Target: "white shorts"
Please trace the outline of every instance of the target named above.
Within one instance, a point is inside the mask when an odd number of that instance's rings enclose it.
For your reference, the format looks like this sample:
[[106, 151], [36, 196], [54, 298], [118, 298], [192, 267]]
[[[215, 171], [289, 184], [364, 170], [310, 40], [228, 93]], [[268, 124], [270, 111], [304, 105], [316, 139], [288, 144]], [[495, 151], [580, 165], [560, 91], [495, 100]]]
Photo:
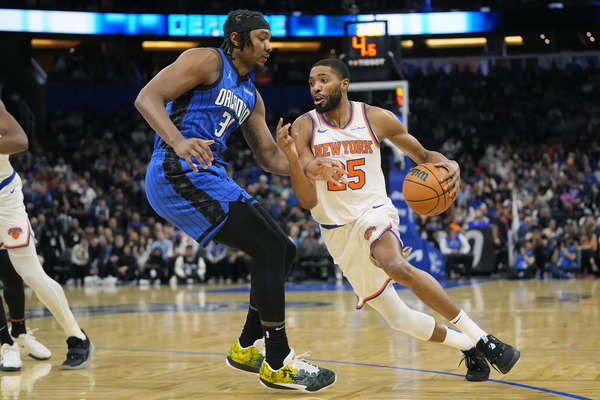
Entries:
[[399, 219], [397, 210], [389, 198], [380, 206], [375, 206], [364, 213], [354, 222], [335, 228], [327, 229], [322, 226], [321, 232], [322, 238], [335, 262], [340, 268], [345, 276], [351, 284], [358, 298], [357, 309], [361, 309], [366, 302], [380, 295], [392, 280], [381, 268], [376, 266], [371, 258], [371, 245], [382, 237], [385, 232], [391, 231], [403, 246], [399, 234]]
[[28, 246], [31, 240], [32, 234], [28, 216], [24, 204], [21, 179], [17, 173], [14, 177], [7, 185], [0, 189], [0, 248], [11, 249]]

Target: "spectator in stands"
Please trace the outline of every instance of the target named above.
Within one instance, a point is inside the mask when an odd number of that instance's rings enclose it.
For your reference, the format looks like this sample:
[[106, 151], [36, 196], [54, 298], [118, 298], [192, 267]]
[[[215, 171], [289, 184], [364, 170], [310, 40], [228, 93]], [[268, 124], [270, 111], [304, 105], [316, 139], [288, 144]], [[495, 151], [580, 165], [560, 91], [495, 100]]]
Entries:
[[580, 271], [580, 266], [578, 262], [578, 257], [576, 244], [573, 238], [566, 238], [559, 241], [554, 253], [551, 266], [552, 276], [555, 278], [562, 278], [560, 279], [568, 278], [570, 273], [572, 275]]
[[598, 258], [598, 238], [589, 225], [587, 225], [581, 228], [581, 240], [579, 250], [581, 253], [581, 272], [587, 276], [594, 275], [598, 276], [600, 272]]
[[195, 251], [193, 245], [187, 245], [184, 254], [177, 257], [175, 261], [174, 271], [177, 278], [178, 283], [182, 284], [185, 283], [200, 283], [205, 281], [206, 275], [206, 264], [203, 258], [199, 256], [199, 252]]
[[210, 283], [217, 281], [223, 281], [225, 277], [225, 266], [227, 262], [226, 258], [227, 256], [227, 247], [223, 244], [212, 241], [210, 241], [206, 247], [207, 278]]
[[161, 247], [155, 247], [152, 251], [148, 260], [140, 276], [152, 284], [156, 284], [158, 285], [167, 283], [169, 279], [168, 274], [168, 266], [163, 256]]
[[533, 247], [533, 236], [531, 235], [525, 239], [525, 243], [519, 243], [516, 248], [517, 253], [516, 256], [516, 262], [512, 270], [509, 274], [509, 278], [514, 279], [526, 279], [530, 278], [534, 275], [536, 266], [535, 261], [536, 263]]
[[439, 241], [440, 252], [444, 255], [446, 266], [446, 276], [447, 278], [451, 277], [454, 272], [461, 272], [465, 277], [470, 278], [473, 260], [473, 256], [470, 253], [471, 247], [466, 237], [462, 234], [460, 225], [456, 223], [452, 223], [447, 233], [447, 236]]
[[79, 283], [83, 288], [84, 284], [84, 278], [88, 275], [89, 271], [89, 264], [90, 258], [88, 241], [84, 236], [73, 248], [71, 252], [71, 278], [74, 278], [76, 284]]

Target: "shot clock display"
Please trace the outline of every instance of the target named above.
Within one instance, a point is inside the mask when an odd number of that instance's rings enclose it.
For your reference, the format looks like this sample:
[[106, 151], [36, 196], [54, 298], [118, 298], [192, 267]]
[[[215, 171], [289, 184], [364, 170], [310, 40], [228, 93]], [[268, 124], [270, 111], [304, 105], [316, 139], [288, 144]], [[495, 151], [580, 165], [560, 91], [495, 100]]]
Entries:
[[388, 50], [387, 43], [387, 21], [370, 21], [366, 22], [345, 22], [346, 44], [346, 61], [350, 67], [376, 67], [385, 65], [386, 55]]

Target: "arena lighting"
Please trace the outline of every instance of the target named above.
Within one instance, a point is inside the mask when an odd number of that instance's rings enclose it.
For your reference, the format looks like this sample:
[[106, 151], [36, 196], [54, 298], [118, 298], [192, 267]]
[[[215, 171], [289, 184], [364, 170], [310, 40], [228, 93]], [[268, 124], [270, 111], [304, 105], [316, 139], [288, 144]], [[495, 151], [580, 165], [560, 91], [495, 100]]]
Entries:
[[592, 35], [591, 32], [587, 31], [589, 32], [586, 32], [586, 36], [589, 37], [593, 36]]
[[430, 39], [425, 40], [426, 45], [431, 48], [441, 48], [464, 47], [476, 47], [483, 46], [487, 44], [487, 39], [483, 37], [471, 37], [469, 38], [452, 38]]
[[76, 47], [81, 42], [77, 40], [46, 39], [36, 38], [31, 39], [31, 47], [40, 49], [47, 48], [55, 48], [53, 49], [62, 48], [71, 48]]
[[506, 36], [504, 39], [506, 44], [509, 45], [523, 45], [524, 42], [522, 36]]
[[545, 39], [544, 41], [548, 46], [550, 44], [550, 40], [549, 39]]
[[412, 48], [414, 45], [414, 41], [412, 40], [405, 40], [401, 41], [402, 48]]
[[544, 34], [540, 34], [539, 36], [541, 40], [542, 38], [542, 40], [546, 38]]
[[282, 51], [292, 51], [301, 52], [318, 51], [321, 47], [321, 42], [317, 41], [302, 41], [300, 42], [271, 42], [272, 48], [281, 50]]
[[[39, 33], [99, 35], [131, 35], [183, 37], [218, 37], [223, 35], [222, 26], [228, 15], [222, 14], [143, 14], [37, 10], [13, 9], [0, 9], [0, 31]], [[305, 15], [301, 14], [283, 15], [265, 15], [274, 37], [303, 37], [344, 36], [344, 23], [350, 21], [361, 22], [386, 21], [388, 25], [388, 34], [392, 36], [411, 35], [462, 34], [500, 30], [503, 24], [501, 14], [496, 12], [486, 12], [467, 11], [459, 12], [406, 13], [343, 15]]]
[[199, 44], [198, 42], [182, 41], [143, 41], [142, 46], [144, 50], [157, 51], [164, 51], [183, 50], [193, 48], [198, 46]]

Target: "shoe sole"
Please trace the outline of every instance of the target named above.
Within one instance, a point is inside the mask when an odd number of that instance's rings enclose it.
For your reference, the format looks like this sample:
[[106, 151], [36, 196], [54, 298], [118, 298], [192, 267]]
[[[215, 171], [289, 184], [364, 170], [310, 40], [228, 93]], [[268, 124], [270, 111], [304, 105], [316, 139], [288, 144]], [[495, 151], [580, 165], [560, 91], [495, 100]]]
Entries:
[[335, 375], [334, 381], [330, 384], [316, 390], [307, 390], [305, 386], [293, 384], [277, 384], [264, 380], [261, 378], [259, 379], [261, 383], [264, 386], [268, 388], [277, 390], [294, 391], [309, 393], [314, 393], [323, 390], [332, 386], [336, 383], [337, 379], [337, 375]]
[[487, 381], [489, 378], [489, 371], [487, 375], [488, 376], [483, 377], [471, 376], [465, 376], [466, 380], [472, 382], [478, 382]]
[[76, 366], [69, 366], [61, 365], [61, 369], [66, 370], [73, 370], [82, 369], [88, 366], [91, 359], [92, 355], [95, 350], [94, 344], [90, 342], [90, 351], [88, 357], [85, 361], [80, 364]]
[[498, 366], [497, 366], [501, 373], [506, 374], [510, 371], [519, 359], [520, 357], [520, 351], [516, 349], [514, 349], [515, 352], [511, 360], [507, 365], [502, 368]]
[[225, 361], [226, 363], [230, 368], [249, 373], [255, 374], [259, 374], [260, 370], [259, 369], [255, 369], [246, 365], [239, 363], [238, 363], [229, 357], [231, 356], [227, 356]]
[[20, 371], [21, 369], [21, 367], [8, 367], [0, 366], [0, 371], [11, 372]]
[[34, 355], [30, 353], [29, 352], [28, 356], [36, 360], [41, 361], [49, 360], [51, 357], [51, 356], [44, 358], [37, 357]]

